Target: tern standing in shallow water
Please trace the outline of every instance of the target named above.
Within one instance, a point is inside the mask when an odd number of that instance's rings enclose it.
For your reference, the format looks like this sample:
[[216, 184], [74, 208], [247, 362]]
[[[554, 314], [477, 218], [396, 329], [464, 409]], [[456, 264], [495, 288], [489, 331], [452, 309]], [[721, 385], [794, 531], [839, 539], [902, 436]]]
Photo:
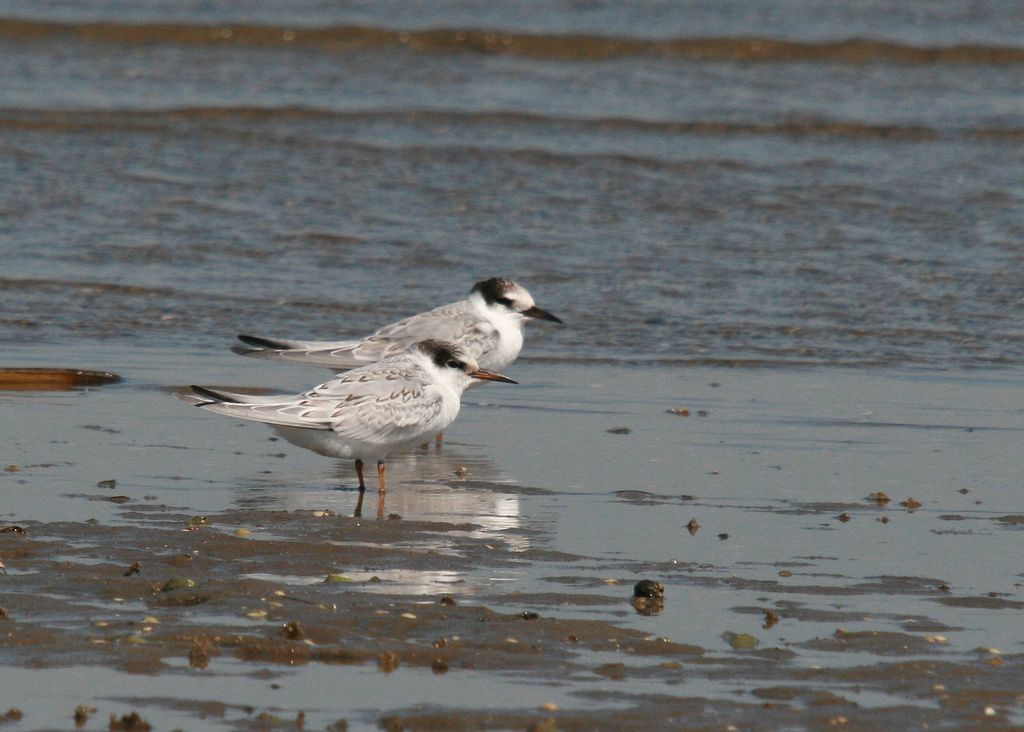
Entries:
[[354, 459], [361, 494], [365, 490], [363, 461], [376, 459], [380, 494], [386, 492], [384, 458], [396, 450], [421, 443], [423, 438], [444, 430], [458, 416], [463, 392], [475, 379], [518, 383], [502, 375], [481, 369], [474, 358], [453, 343], [431, 339], [422, 341], [395, 356], [347, 372], [302, 394], [258, 396], [221, 391], [192, 385], [192, 393], [178, 394], [179, 398], [201, 408], [240, 418], [269, 424], [287, 441], [326, 456]]
[[559, 318], [536, 306], [533, 298], [524, 287], [508, 279], [492, 278], [475, 284], [466, 299], [424, 312], [385, 326], [366, 338], [340, 341], [308, 341], [271, 339], [241, 334], [237, 337], [250, 348], [236, 347], [235, 352], [245, 355], [325, 367], [340, 371], [385, 359], [424, 339], [437, 339], [454, 342], [468, 357], [475, 359], [481, 368], [498, 371], [506, 367], [516, 359], [523, 345], [523, 325], [527, 319], [538, 319], [561, 323]]

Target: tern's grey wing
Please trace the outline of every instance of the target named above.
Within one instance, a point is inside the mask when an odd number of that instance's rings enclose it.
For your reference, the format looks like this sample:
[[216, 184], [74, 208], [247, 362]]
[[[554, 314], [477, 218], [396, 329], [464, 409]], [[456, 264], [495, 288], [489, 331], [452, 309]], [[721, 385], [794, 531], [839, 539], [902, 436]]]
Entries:
[[331, 348], [340, 344], [336, 341], [318, 341], [283, 339], [276, 338], [274, 339], [243, 334], [237, 334], [238, 340], [255, 349], [268, 350], [305, 350]]
[[329, 417], [331, 429], [340, 435], [355, 440], [372, 443], [397, 443], [414, 440], [444, 429], [458, 415], [458, 400], [446, 399], [440, 389], [428, 379], [420, 368], [410, 363], [393, 361], [388, 363], [374, 364], [351, 371], [319, 386], [304, 395], [311, 401], [333, 405]]
[[336, 342], [302, 342], [316, 347], [271, 349], [267, 348], [249, 348], [235, 345], [231, 350], [237, 354], [270, 360], [297, 363], [309, 366], [319, 366], [339, 370], [356, 367], [367, 363], [371, 360], [352, 357], [352, 351], [361, 345], [363, 341], [338, 341]]
[[267, 397], [262, 397], [256, 402], [231, 402], [207, 401], [191, 396], [183, 398], [206, 410], [220, 413], [238, 418], [275, 425], [318, 430], [331, 430], [331, 416], [333, 403], [329, 404], [301, 395], [297, 396], [279, 396], [276, 402]]
[[483, 349], [492, 348], [498, 339], [497, 331], [491, 323], [478, 315], [468, 301], [460, 301], [412, 316], [382, 328], [361, 342], [350, 354], [362, 360], [379, 360], [400, 352], [412, 344], [427, 339], [453, 341], [474, 358], [478, 358]]
[[240, 335], [240, 340], [253, 347], [234, 347], [233, 351], [242, 355], [337, 369], [346, 369], [380, 361], [399, 354], [411, 345], [428, 338], [452, 341], [461, 346], [470, 356], [479, 359], [481, 355], [495, 349], [500, 335], [491, 323], [478, 315], [468, 301], [459, 301], [412, 316], [383, 327], [365, 339], [337, 341], [298, 341], [260, 338]]
[[[265, 395], [239, 393], [221, 389], [212, 389], [208, 387], [201, 387], [201, 390], [215, 395], [225, 402], [243, 403], [248, 405], [261, 404], [279, 404], [298, 397], [291, 395], [283, 395], [279, 394]], [[175, 392], [176, 397], [184, 401], [194, 403], [210, 402], [209, 397], [195, 392], [183, 392]]]

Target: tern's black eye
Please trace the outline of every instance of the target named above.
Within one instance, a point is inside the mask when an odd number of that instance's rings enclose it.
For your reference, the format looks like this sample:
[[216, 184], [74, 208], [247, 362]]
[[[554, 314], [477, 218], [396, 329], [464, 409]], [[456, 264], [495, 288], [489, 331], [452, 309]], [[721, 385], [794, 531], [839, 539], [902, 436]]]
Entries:
[[505, 306], [511, 309], [513, 305], [513, 303], [511, 299], [504, 297], [496, 298], [496, 302]]
[[454, 359], [450, 359], [444, 364], [450, 368], [461, 368], [462, 364], [458, 361]]

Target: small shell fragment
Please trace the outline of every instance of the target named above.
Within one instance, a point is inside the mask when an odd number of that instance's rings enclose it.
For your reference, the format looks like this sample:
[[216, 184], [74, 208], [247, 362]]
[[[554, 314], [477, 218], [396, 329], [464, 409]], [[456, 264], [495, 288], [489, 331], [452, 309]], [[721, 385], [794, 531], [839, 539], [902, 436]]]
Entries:
[[163, 592], [169, 592], [184, 589], [194, 589], [196, 586], [196, 582], [191, 579], [176, 577], [172, 577], [164, 583], [160, 590]]

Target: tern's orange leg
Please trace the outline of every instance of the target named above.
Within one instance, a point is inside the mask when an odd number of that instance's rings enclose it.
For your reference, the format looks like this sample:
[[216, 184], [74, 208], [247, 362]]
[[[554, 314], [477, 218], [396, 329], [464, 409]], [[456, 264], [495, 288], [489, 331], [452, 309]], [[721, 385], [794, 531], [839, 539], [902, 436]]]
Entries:
[[377, 465], [377, 469], [379, 481], [379, 493], [383, 494], [386, 492], [385, 475], [385, 465], [383, 460], [379, 460]]

